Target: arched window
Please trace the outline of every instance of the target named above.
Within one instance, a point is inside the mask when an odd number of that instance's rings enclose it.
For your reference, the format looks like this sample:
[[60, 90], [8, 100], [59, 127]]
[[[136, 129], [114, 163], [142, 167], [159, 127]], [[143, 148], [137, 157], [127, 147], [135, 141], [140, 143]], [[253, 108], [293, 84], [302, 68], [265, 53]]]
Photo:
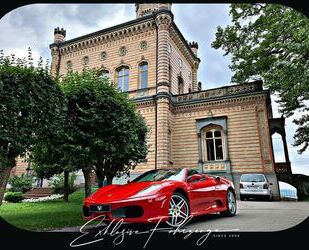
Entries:
[[184, 92], [184, 85], [182, 77], [179, 76], [178, 79], [178, 94], [183, 94]]
[[117, 82], [118, 88], [122, 90], [123, 91], [128, 91], [129, 87], [129, 68], [126, 66], [122, 66], [116, 70], [117, 74]]
[[101, 76], [104, 77], [109, 77], [109, 71], [107, 69], [103, 69], [102, 71], [101, 69]]
[[209, 127], [211, 128], [206, 128], [204, 136], [204, 140], [205, 150], [206, 156], [205, 154], [206, 161], [221, 161], [224, 159], [223, 144], [223, 132], [221, 128], [219, 127]]
[[148, 64], [147, 62], [143, 62], [139, 65], [140, 75], [140, 87], [141, 89], [149, 87], [148, 86]]
[[85, 67], [89, 65], [89, 56], [84, 56], [82, 60], [83, 67], [84, 65]]
[[71, 70], [73, 65], [71, 60], [67, 61], [66, 65], [67, 63], [67, 69], [70, 70]]

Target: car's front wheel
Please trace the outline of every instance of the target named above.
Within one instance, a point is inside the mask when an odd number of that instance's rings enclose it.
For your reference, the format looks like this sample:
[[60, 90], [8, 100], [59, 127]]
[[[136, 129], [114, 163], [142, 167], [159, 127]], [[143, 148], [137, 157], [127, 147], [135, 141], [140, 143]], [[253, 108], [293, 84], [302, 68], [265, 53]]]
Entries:
[[174, 193], [171, 197], [169, 205], [169, 212], [168, 217], [169, 215], [168, 221], [166, 222], [169, 226], [176, 227], [177, 227], [183, 224], [188, 218], [190, 214], [189, 202], [185, 196], [179, 193]]
[[230, 189], [229, 188], [226, 194], [226, 198], [227, 210], [223, 212], [220, 213], [225, 216], [229, 216], [230, 217], [235, 215], [237, 210], [237, 207], [235, 193]]

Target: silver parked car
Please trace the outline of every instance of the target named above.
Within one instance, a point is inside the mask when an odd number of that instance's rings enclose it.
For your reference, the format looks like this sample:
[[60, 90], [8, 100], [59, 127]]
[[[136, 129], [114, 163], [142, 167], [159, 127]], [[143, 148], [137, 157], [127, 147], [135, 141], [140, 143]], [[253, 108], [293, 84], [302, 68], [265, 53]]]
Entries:
[[240, 191], [240, 200], [243, 200], [247, 198], [256, 198], [261, 197], [259, 198], [264, 198], [270, 201], [273, 199], [272, 192], [270, 186], [273, 184], [269, 182], [264, 174], [257, 174], [253, 173], [255, 174], [242, 174], [240, 180], [240, 187], [239, 185]]

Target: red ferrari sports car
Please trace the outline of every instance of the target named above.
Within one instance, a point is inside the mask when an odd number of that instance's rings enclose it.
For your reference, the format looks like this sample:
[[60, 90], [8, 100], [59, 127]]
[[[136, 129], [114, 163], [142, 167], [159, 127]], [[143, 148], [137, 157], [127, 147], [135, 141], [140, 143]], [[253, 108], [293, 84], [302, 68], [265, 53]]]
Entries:
[[121, 185], [109, 185], [101, 188], [84, 200], [83, 212], [85, 220], [94, 220], [98, 216], [103, 217], [106, 222], [114, 220], [118, 221], [121, 219], [125, 222], [141, 223], [162, 221], [173, 227], [177, 227], [186, 221], [189, 216], [194, 216], [211, 213], [219, 212], [224, 215], [229, 216], [235, 216], [237, 207], [233, 182], [223, 177], [215, 177], [200, 173], [194, 169], [182, 168], [163, 169], [153, 170], [146, 172], [127, 184]]

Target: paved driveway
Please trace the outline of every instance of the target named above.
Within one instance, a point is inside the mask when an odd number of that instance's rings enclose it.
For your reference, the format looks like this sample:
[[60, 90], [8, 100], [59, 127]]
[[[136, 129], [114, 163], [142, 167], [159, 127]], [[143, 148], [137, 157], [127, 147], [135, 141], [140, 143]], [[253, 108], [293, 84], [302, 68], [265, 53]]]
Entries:
[[[219, 230], [219, 231], [236, 229], [238, 231], [278, 231], [290, 228], [300, 223], [309, 216], [309, 202], [277, 201], [270, 202], [262, 201], [237, 201], [237, 206], [238, 208], [237, 215], [233, 217], [223, 217], [218, 214], [214, 214], [197, 217], [192, 219], [190, 223], [186, 225], [183, 229], [194, 230]], [[73, 227], [71, 228], [65, 228], [52, 231], [63, 232], [75, 232], [79, 231], [80, 227]], [[130, 228], [133, 227], [140, 230], [144, 229], [145, 225], [128, 225], [124, 227]]]
[[192, 219], [191, 223], [186, 226], [187, 229], [204, 230], [210, 229], [213, 230], [217, 229], [222, 230], [238, 229], [241, 231], [278, 231], [290, 228], [300, 223], [309, 216], [309, 202], [304, 202], [282, 201], [278, 202], [254, 201], [238, 201], [237, 204], [238, 209], [237, 214], [235, 217], [226, 218], [216, 214], [208, 215]]

